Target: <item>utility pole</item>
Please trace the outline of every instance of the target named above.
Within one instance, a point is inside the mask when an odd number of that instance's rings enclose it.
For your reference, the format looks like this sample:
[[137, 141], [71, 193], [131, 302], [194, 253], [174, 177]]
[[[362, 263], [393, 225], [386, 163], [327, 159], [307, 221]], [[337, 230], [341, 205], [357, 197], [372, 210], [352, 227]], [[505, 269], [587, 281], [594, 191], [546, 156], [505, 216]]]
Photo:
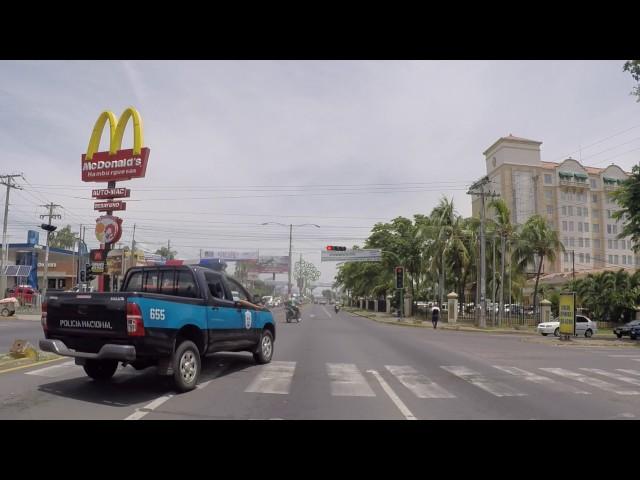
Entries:
[[288, 282], [288, 299], [290, 300], [291, 299], [292, 291], [291, 293], [292, 287], [291, 281], [292, 273], [292, 230], [293, 224], [290, 224], [290, 232], [289, 253], [289, 261]]
[[6, 194], [3, 225], [2, 248], [2, 253], [0, 256], [0, 295], [4, 298], [7, 285], [7, 277], [4, 273], [4, 267], [8, 265], [8, 250], [7, 237], [8, 219], [9, 199], [11, 188], [21, 190], [22, 188], [16, 185], [14, 178], [17, 177], [22, 177], [22, 175], [16, 174], [11, 175], [4, 175], [0, 176], [0, 183], [6, 186]]
[[572, 275], [574, 283], [575, 283], [575, 250], [572, 250]]
[[[43, 290], [43, 296], [42, 294], [43, 301], [46, 297], [48, 286], [48, 272], [49, 248], [50, 240], [52, 232], [47, 230], [46, 249], [44, 267]], [[62, 219], [61, 215], [53, 213], [55, 209], [62, 206], [52, 203], [47, 204], [39, 206], [50, 209], [48, 214], [40, 215], [41, 219], [48, 217], [48, 225], [51, 225], [51, 219]]]
[[496, 238], [495, 233], [492, 236], [492, 264], [493, 262], [492, 269], [492, 306], [493, 326], [496, 327], [496, 318], [497, 312], [495, 311], [496, 307], [496, 260], [495, 256], [496, 252]]
[[485, 197], [497, 197], [498, 195], [492, 192], [485, 192], [485, 187], [490, 181], [487, 175], [473, 184], [470, 188], [467, 194], [480, 196], [481, 201], [480, 218], [480, 304], [481, 308], [480, 319], [480, 328], [486, 328], [486, 269], [485, 246]]

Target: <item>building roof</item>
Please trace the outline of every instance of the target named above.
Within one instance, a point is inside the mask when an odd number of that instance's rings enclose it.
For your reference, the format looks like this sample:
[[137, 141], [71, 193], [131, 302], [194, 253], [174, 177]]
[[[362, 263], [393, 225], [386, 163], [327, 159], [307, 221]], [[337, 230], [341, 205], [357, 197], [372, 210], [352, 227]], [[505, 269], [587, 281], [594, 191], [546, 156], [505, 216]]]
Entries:
[[482, 153], [485, 155], [491, 150], [499, 143], [503, 141], [508, 141], [533, 144], [540, 145], [543, 143], [542, 142], [521, 137], [514, 136], [511, 134], [505, 137], [501, 137]]

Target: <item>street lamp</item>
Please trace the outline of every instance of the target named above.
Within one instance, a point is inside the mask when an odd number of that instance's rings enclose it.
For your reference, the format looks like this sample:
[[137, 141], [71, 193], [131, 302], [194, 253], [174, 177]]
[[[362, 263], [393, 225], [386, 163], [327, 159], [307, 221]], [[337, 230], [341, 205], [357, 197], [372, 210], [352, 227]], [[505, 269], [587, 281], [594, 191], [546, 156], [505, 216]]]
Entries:
[[291, 290], [292, 288], [291, 279], [292, 271], [291, 273], [292, 263], [292, 231], [293, 227], [313, 226], [317, 228], [322, 228], [316, 224], [296, 224], [298, 225], [290, 224], [288, 225], [277, 222], [265, 222], [260, 225], [276, 225], [286, 227], [288, 226], [290, 230], [289, 255], [288, 281], [288, 298], [291, 299]]

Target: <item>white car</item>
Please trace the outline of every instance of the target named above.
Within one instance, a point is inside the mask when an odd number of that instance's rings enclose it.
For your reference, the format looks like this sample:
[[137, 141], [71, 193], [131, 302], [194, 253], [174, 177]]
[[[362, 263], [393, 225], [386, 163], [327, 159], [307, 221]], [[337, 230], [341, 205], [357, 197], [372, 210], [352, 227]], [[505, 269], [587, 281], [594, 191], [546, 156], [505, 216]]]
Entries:
[[[597, 333], [597, 323], [585, 316], [581, 315], [576, 315], [576, 335], [583, 335], [589, 339], [593, 334]], [[550, 322], [540, 323], [537, 327], [537, 332], [545, 336], [549, 334], [556, 336], [560, 336], [559, 328], [560, 324], [559, 320]]]

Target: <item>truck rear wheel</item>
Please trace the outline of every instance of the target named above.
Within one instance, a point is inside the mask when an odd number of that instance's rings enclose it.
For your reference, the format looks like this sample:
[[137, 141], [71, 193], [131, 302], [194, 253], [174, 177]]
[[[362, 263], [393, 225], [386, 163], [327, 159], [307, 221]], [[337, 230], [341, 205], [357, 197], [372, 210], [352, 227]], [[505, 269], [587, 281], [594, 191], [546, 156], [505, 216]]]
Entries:
[[261, 364], [265, 364], [270, 362], [272, 358], [273, 354], [273, 337], [272, 333], [268, 330], [263, 330], [261, 337], [256, 350], [253, 354], [254, 359], [256, 363]]
[[93, 379], [99, 381], [105, 381], [111, 379], [117, 369], [118, 363], [116, 360], [96, 360], [88, 359], [83, 367], [87, 375]]
[[201, 361], [198, 347], [191, 341], [185, 339], [177, 348], [174, 354], [173, 363], [173, 372], [175, 388], [180, 392], [185, 392], [195, 389], [200, 375], [201, 367]]

